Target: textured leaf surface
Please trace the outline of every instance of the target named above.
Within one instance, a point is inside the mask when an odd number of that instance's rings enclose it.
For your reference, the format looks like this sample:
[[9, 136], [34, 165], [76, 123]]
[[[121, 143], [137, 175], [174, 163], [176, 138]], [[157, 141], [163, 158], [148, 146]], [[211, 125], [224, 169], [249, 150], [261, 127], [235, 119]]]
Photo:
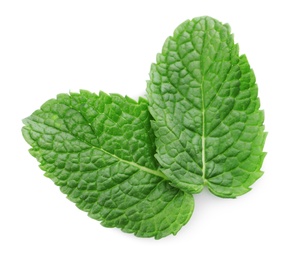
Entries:
[[81, 91], [80, 94], [62, 94], [46, 103], [29, 117], [24, 120], [23, 134], [26, 140], [32, 147], [30, 152], [40, 163], [40, 167], [45, 171], [45, 175], [53, 180], [68, 197], [72, 201], [82, 210], [88, 212], [89, 216], [100, 221], [105, 227], [117, 227], [126, 232], [133, 233], [138, 236], [159, 238], [176, 233], [189, 219], [193, 211], [194, 203], [192, 196], [168, 184], [163, 174], [157, 170], [158, 166], [153, 156], [155, 152], [153, 131], [150, 126], [150, 117], [145, 100], [140, 99], [138, 103], [128, 98], [124, 98], [118, 95], [107, 95], [101, 92], [99, 96], [86, 91]]
[[223, 197], [235, 197], [243, 194], [250, 190], [250, 186], [263, 174], [260, 170], [264, 156], [263, 147], [266, 134], [263, 127], [264, 116], [263, 111], [259, 110], [260, 105], [255, 77], [245, 56], [239, 56], [239, 47], [235, 44], [228, 25], [224, 25], [216, 20], [209, 17], [200, 17], [183, 23], [175, 30], [174, 35], [166, 40], [161, 54], [157, 54], [157, 63], [152, 65], [147, 90], [151, 113], [154, 118], [153, 126], [156, 137], [157, 153], [156, 157], [162, 167], [161, 171], [178, 187], [186, 191], [194, 193], [199, 193], [206, 184], [213, 194]]

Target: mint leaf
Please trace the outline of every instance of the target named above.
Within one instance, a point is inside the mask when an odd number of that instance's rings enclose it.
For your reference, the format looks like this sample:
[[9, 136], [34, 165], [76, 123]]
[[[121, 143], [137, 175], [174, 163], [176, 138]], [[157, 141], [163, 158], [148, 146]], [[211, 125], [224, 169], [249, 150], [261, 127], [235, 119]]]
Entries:
[[101, 224], [107, 227], [117, 227], [141, 237], [153, 237], [157, 239], [172, 234], [176, 234], [189, 219], [194, 207], [193, 196], [169, 185], [165, 175], [158, 170], [158, 164], [154, 157], [155, 152], [153, 131], [150, 126], [150, 115], [147, 109], [148, 105], [146, 100], [140, 98], [138, 103], [128, 97], [124, 98], [118, 95], [107, 95], [101, 92], [99, 96], [86, 91], [80, 91], [80, 95], [75, 93], [58, 95], [56, 99], [49, 100], [41, 108], [23, 121], [25, 125], [22, 130], [25, 139], [32, 147], [29, 152], [40, 162], [40, 168], [45, 171], [45, 175], [53, 180], [56, 185], [60, 186], [61, 191], [82, 210], [86, 211], [90, 217], [101, 221]]
[[249, 191], [251, 186], [263, 173], [260, 169], [265, 155], [263, 148], [266, 135], [263, 124], [264, 118], [263, 111], [259, 110], [260, 104], [255, 77], [245, 56], [240, 56], [238, 45], [234, 43], [233, 37], [230, 33], [230, 27], [221, 23], [211, 17], [199, 17], [181, 24], [175, 31], [173, 37], [169, 37], [164, 44], [162, 53], [157, 56], [157, 63], [152, 65], [147, 90], [151, 113], [154, 119], [153, 126], [156, 137], [157, 154], [156, 158], [162, 166], [161, 170], [175, 186], [187, 192], [199, 193], [206, 184], [211, 192], [222, 197], [236, 197]]
[[24, 120], [23, 136], [31, 146], [30, 153], [40, 162], [40, 166], [68, 198], [91, 217], [100, 221], [105, 227], [118, 227], [124, 231], [142, 237], [154, 237], [158, 239], [171, 234], [176, 234], [189, 219], [194, 209], [193, 193], [199, 193], [206, 185], [211, 192], [220, 197], [233, 198], [249, 191], [251, 185], [264, 173], [260, 170], [265, 156], [263, 149], [266, 136], [264, 129], [264, 114], [260, 107], [255, 77], [245, 55], [239, 55], [239, 46], [235, 44], [229, 27], [210, 17], [200, 17], [183, 23], [175, 30], [174, 35], [166, 40], [161, 54], [157, 55], [157, 63], [152, 65], [147, 88], [149, 103], [141, 97], [138, 102], [116, 94], [108, 95], [102, 92], [98, 95], [85, 91], [79, 93], [61, 94], [55, 99], [47, 101], [41, 108]]

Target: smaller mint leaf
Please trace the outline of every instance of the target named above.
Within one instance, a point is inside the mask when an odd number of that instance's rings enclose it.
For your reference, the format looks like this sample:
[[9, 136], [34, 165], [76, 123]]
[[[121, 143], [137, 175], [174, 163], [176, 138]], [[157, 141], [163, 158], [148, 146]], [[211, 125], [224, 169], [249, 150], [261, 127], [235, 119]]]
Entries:
[[187, 192], [194, 193], [199, 193], [205, 185], [217, 196], [233, 198], [249, 191], [251, 186], [263, 173], [261, 168], [265, 154], [263, 150], [266, 135], [263, 124], [264, 114], [260, 109], [260, 102], [258, 96], [258, 88], [255, 82], [255, 76], [249, 64], [245, 55], [239, 55], [239, 46], [235, 44], [229, 26], [209, 17], [201, 17], [186, 21], [177, 27], [173, 35], [166, 40], [161, 53], [157, 55], [157, 62], [151, 66], [150, 77], [147, 88], [149, 104], [149, 110], [154, 119], [153, 126], [156, 138], [157, 153], [155, 157], [162, 167], [160, 169], [175, 186]]
[[30, 152], [40, 163], [40, 168], [45, 171], [45, 175], [54, 181], [67, 196], [77, 207], [86, 212], [91, 217], [100, 221], [105, 227], [117, 227], [128, 233], [133, 233], [140, 237], [154, 237], [158, 239], [171, 234], [176, 234], [189, 219], [195, 206], [192, 196], [169, 185], [164, 174], [158, 170], [158, 164], [153, 155], [155, 152], [153, 131], [150, 126], [150, 117], [147, 100], [140, 98], [138, 103], [128, 97], [125, 98], [119, 95], [108, 95], [102, 92], [98, 95], [85, 91], [79, 93], [61, 94], [43, 104], [41, 108], [23, 121], [25, 125], [22, 130], [24, 138], [31, 146]]

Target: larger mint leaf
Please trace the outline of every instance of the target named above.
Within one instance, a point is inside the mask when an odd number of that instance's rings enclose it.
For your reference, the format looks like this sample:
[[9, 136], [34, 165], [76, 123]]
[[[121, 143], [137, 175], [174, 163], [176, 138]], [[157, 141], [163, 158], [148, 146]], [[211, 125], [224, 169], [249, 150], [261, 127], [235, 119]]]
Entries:
[[199, 193], [206, 184], [211, 192], [222, 197], [235, 197], [243, 194], [250, 190], [250, 186], [262, 175], [261, 166], [265, 155], [263, 147], [266, 134], [263, 127], [264, 116], [263, 111], [259, 110], [260, 104], [255, 77], [245, 56], [239, 56], [239, 45], [235, 44], [228, 25], [224, 25], [216, 20], [209, 17], [200, 17], [183, 23], [175, 31], [173, 36], [168, 38], [163, 47], [162, 53], [157, 55], [157, 63], [152, 65], [147, 90], [151, 113], [154, 118], [153, 126], [156, 137], [157, 153], [156, 157], [161, 165], [161, 170], [172, 182], [176, 186], [187, 192]]
[[40, 167], [45, 171], [45, 175], [53, 180], [56, 185], [60, 186], [62, 192], [82, 210], [86, 211], [90, 217], [101, 221], [102, 225], [109, 227], [117, 227], [126, 232], [133, 233], [138, 236], [159, 238], [172, 234], [176, 234], [189, 219], [193, 211], [194, 203], [192, 196], [170, 185], [166, 179], [165, 175], [158, 170], [158, 164], [154, 157], [155, 152], [153, 131], [150, 126], [150, 116], [147, 102], [141, 98], [138, 103], [128, 98], [124, 98], [118, 95], [107, 95], [101, 92], [99, 96], [86, 91], [81, 91], [80, 94], [58, 95], [56, 99], [49, 100], [41, 108], [24, 120], [23, 136], [32, 147], [29, 152], [40, 162]]

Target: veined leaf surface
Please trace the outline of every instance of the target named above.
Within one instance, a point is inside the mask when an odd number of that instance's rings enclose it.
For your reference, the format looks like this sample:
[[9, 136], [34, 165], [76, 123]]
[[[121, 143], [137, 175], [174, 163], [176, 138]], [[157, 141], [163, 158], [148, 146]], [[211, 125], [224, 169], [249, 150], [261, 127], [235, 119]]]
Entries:
[[250, 190], [250, 186], [263, 174], [261, 168], [264, 156], [263, 148], [266, 135], [263, 124], [265, 114], [260, 109], [260, 104], [255, 77], [245, 55], [239, 55], [239, 47], [235, 43], [229, 27], [210, 17], [200, 17], [185, 22], [176, 29], [173, 36], [168, 38], [163, 46], [162, 53], [157, 55], [157, 63], [152, 65], [147, 89], [150, 111], [154, 119], [153, 126], [156, 138], [157, 153], [156, 157], [162, 166], [161, 170], [174, 185], [187, 192], [199, 193], [206, 184], [211, 192], [222, 197], [235, 197], [243, 194]]
[[41, 108], [24, 120], [23, 135], [26, 140], [32, 147], [30, 152], [40, 163], [40, 167], [45, 171], [45, 175], [53, 180], [56, 185], [60, 186], [62, 192], [82, 210], [86, 211], [90, 217], [101, 221], [102, 225], [109, 227], [117, 227], [141, 237], [152, 237], [159, 238], [172, 234], [176, 234], [189, 219], [193, 212], [194, 202], [192, 195], [186, 193], [170, 185], [165, 176], [158, 170], [158, 164], [154, 157], [155, 150], [153, 132], [150, 125], [150, 115], [147, 108], [148, 104], [146, 100], [140, 98], [138, 103], [127, 97], [125, 98], [118, 95], [107, 95], [101, 92], [99, 96], [86, 91], [81, 91], [80, 94], [75, 93], [58, 95], [57, 99], [48, 100]]

